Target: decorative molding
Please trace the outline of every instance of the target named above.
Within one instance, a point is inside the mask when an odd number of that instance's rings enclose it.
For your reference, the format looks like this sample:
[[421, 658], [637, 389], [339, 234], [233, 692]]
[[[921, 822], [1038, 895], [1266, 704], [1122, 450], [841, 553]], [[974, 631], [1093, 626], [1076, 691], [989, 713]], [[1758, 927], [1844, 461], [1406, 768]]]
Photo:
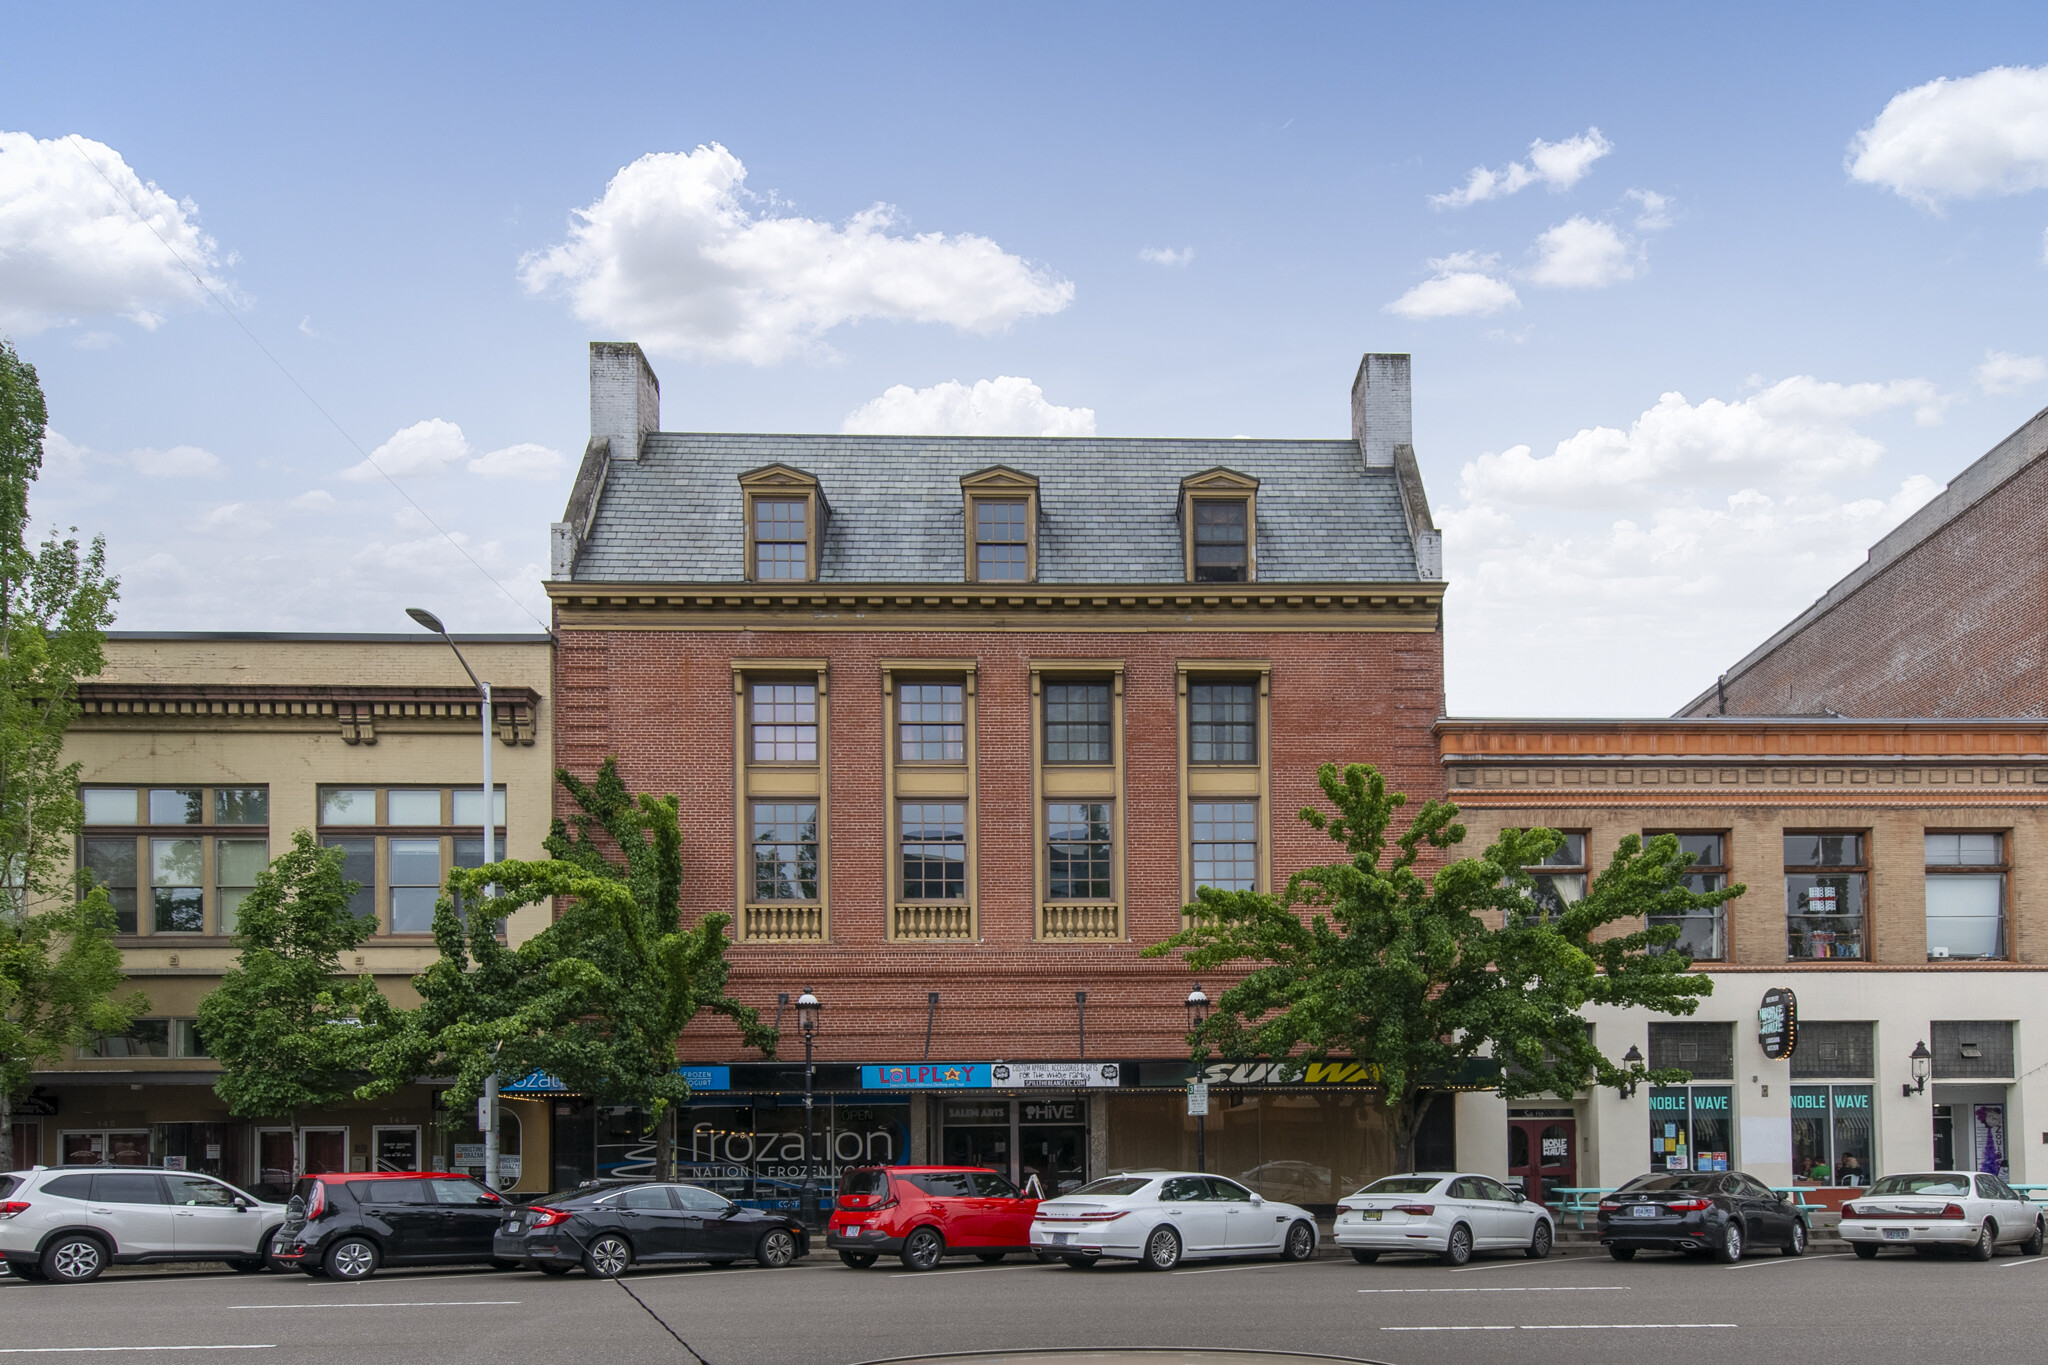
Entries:
[[[472, 732], [482, 719], [477, 693], [467, 687], [86, 683], [79, 686], [80, 729], [322, 729], [337, 725], [345, 744], [376, 744], [380, 728], [396, 733]], [[499, 740], [508, 746], [533, 746], [542, 694], [529, 687], [493, 686], [493, 724]]]

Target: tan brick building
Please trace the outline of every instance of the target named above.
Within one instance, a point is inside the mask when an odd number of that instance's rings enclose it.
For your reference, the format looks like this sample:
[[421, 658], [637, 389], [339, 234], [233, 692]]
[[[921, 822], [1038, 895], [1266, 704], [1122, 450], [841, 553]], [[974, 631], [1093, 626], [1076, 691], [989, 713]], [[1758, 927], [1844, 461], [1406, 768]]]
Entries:
[[[1684, 1021], [1636, 1012], [1592, 1011], [1597, 1043], [1612, 1057], [1636, 1046], [1651, 1063], [1694, 1070], [1692, 1086], [1622, 1097], [1609, 1092], [1509, 1103], [1495, 1112], [1509, 1143], [1494, 1158], [1527, 1183], [1612, 1186], [1657, 1164], [1727, 1162], [1773, 1183], [1831, 1187], [1881, 1170], [1998, 1165], [2012, 1181], [2048, 1181], [2048, 1151], [2032, 1140], [2048, 1119], [2048, 1027], [2037, 1002], [2048, 973], [2048, 729], [2039, 721], [1878, 721], [1733, 718], [1662, 720], [1445, 720], [1436, 727], [1445, 782], [1479, 850], [1502, 828], [1542, 826], [1567, 832], [1567, 844], [1541, 872], [1563, 899], [1576, 897], [1628, 834], [1678, 833], [1709, 883], [1746, 886], [1724, 913], [1679, 926], [1715, 993]], [[1760, 1047], [1758, 1010], [1771, 987], [1793, 991], [1799, 1032], [1791, 1057], [1773, 1060]], [[1913, 1050], [1922, 1043], [1931, 1051], [1926, 1089], [1913, 1086]]]

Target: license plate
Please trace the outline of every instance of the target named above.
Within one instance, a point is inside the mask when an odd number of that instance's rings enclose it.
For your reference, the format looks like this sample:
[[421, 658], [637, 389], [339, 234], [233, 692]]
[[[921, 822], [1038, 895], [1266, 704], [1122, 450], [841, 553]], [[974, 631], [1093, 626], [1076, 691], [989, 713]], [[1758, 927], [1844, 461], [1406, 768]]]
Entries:
[[1382, 1210], [1367, 1210], [1360, 1213], [1360, 1218], [1364, 1221], [1382, 1221]]
[[1056, 1232], [1052, 1234], [1055, 1242], [1059, 1244], [1072, 1244], [1076, 1241], [1078, 1234], [1074, 1232]]
[[1654, 1218], [1660, 1216], [1661, 1210], [1658, 1206], [1638, 1204], [1630, 1209], [1631, 1216], [1639, 1218]]
[[1910, 1230], [1905, 1228], [1886, 1228], [1881, 1230], [1884, 1240], [1907, 1240], [1910, 1235]]

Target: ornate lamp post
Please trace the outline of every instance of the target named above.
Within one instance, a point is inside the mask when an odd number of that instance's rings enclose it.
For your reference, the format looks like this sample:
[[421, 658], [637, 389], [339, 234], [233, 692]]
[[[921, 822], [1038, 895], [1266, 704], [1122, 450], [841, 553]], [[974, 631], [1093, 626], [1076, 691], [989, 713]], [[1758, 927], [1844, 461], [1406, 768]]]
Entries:
[[806, 1227], [814, 1230], [818, 1224], [819, 1200], [814, 1151], [813, 1046], [822, 1004], [810, 989], [806, 988], [796, 1002], [800, 1030], [804, 1041], [805, 1055], [804, 1082], [805, 1148], [805, 1178], [801, 1193], [800, 1216]]
[[[1197, 983], [1187, 997], [1185, 1002], [1191, 1035], [1199, 1030], [1208, 1016], [1210, 1004], [1209, 999]], [[1197, 1171], [1206, 1172], [1205, 1131], [1205, 1114], [1197, 1113], [1196, 1118], [1197, 1140]]]

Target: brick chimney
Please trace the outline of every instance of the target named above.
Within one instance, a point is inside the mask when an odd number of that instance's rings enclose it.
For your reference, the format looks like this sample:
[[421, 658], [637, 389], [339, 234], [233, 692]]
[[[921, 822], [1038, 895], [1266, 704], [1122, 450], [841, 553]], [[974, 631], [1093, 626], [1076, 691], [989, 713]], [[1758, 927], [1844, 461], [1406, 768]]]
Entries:
[[590, 426], [592, 442], [609, 439], [611, 459], [635, 463], [640, 457], [642, 436], [659, 429], [660, 384], [637, 342], [594, 342], [590, 344]]
[[1351, 391], [1352, 437], [1359, 445], [1367, 467], [1394, 467], [1396, 445], [1413, 445], [1409, 354], [1368, 353], [1363, 357]]

